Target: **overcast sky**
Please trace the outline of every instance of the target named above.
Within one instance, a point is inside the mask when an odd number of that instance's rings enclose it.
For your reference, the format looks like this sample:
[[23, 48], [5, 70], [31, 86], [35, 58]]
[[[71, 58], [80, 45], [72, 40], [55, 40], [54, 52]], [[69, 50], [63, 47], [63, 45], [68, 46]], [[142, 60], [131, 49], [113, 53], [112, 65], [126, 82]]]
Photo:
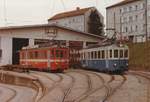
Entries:
[[[113, 4], [118, 2], [122, 0], [1, 0], [0, 1], [0, 26], [20, 25], [31, 24], [40, 24], [47, 23], [47, 19], [54, 15], [55, 14], [61, 12], [72, 10], [76, 8], [77, 7], [83, 8], [84, 7], [96, 6], [96, 7], [103, 15], [105, 18], [105, 14], [106, 12], [105, 7], [106, 7]], [[64, 7], [62, 2], [62, 1], [64, 2]], [[97, 1], [97, 3], [95, 2]]]

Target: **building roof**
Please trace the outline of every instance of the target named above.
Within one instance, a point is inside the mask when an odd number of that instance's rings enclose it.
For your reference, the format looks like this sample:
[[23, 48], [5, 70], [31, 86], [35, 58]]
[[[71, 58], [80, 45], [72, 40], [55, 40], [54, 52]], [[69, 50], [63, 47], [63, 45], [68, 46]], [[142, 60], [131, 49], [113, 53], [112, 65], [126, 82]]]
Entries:
[[20, 29], [31, 28], [35, 28], [44, 27], [42, 28], [49, 27], [53, 27], [65, 30], [75, 32], [81, 34], [83, 34], [89, 36], [98, 38], [103, 39], [106, 37], [102, 36], [101, 36], [89, 33], [83, 32], [84, 31], [75, 30], [71, 28], [59, 25], [55, 24], [41, 24], [37, 25], [30, 25], [18, 26], [14, 26], [4, 27], [0, 27], [0, 31], [7, 30]]
[[124, 0], [118, 3], [107, 7], [106, 9], [112, 8], [115, 7], [120, 6], [134, 2], [138, 1], [142, 1], [140, 0]]
[[78, 6], [77, 9], [72, 11], [65, 12], [61, 13], [55, 15], [49, 19], [47, 20], [55, 20], [64, 18], [71, 17], [75, 16], [84, 15], [85, 13], [86, 12], [92, 8], [93, 8], [95, 7], [84, 8], [80, 9]]

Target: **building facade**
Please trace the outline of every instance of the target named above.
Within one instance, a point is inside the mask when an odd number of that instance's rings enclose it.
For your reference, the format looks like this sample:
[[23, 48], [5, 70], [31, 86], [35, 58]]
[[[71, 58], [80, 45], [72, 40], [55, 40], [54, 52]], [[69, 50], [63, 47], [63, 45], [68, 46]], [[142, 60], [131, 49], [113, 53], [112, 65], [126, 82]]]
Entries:
[[[147, 10], [146, 7], [146, 0], [125, 0], [121, 2], [114, 5], [110, 6], [106, 8], [106, 22], [107, 32], [108, 36], [111, 36], [115, 34], [119, 34], [121, 37], [126, 38], [134, 42], [144, 42], [146, 39], [146, 33], [149, 38], [150, 34], [150, 0], [147, 0]], [[146, 15], [147, 13], [147, 17]], [[146, 29], [147, 27], [147, 31]]]
[[48, 23], [51, 24], [56, 24], [67, 27], [77, 30], [85, 32], [88, 32], [89, 24], [89, 17], [92, 11], [96, 10], [99, 16], [101, 22], [104, 26], [104, 18], [101, 13], [99, 13], [95, 7], [92, 7], [80, 9], [81, 8], [77, 7], [76, 10], [66, 12], [60, 13], [55, 15], [49, 19], [48, 18]]
[[19, 51], [22, 47], [27, 46], [31, 47], [38, 43], [44, 42], [45, 44], [45, 41], [56, 41], [62, 42], [66, 44], [66, 46], [70, 46], [70, 44], [74, 43], [81, 44], [82, 47], [86, 47], [86, 44], [89, 43], [95, 43], [99, 42], [104, 38], [102, 37], [88, 33], [83, 32], [81, 31], [77, 31], [72, 29], [66, 28], [68, 27], [63, 27], [56, 25], [42, 24], [44, 25], [34, 25], [24, 26], [6, 27], [1, 27], [0, 30], [0, 65], [13, 64], [19, 64]]

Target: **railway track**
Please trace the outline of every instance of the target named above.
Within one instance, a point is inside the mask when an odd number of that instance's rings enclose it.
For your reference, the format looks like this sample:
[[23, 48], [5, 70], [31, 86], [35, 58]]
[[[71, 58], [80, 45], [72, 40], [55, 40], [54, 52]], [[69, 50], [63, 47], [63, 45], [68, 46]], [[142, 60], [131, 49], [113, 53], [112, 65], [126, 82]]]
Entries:
[[[33, 82], [37, 87], [38, 85], [38, 90], [36, 96], [34, 98], [34, 102], [40, 102], [40, 100], [44, 97], [46, 93], [46, 89], [44, 85], [40, 82], [40, 81], [39, 79], [40, 85], [38, 83], [34, 82]], [[34, 72], [30, 73], [29, 75], [37, 79], [38, 79], [40, 78], [35, 75], [37, 73], [33, 74]]]
[[94, 75], [100, 79], [98, 80], [102, 83], [103, 83], [100, 87], [93, 89], [84, 95], [80, 97], [80, 100], [79, 98], [77, 102], [80, 102], [86, 99], [92, 94], [98, 91], [99, 90], [100, 90], [104, 87], [106, 86], [104, 84], [105, 82], [102, 76], [101, 76], [96, 73], [88, 71], [85, 71], [89, 73], [87, 74], [90, 74]]
[[31, 73], [35, 76], [36, 74], [36, 78], [40, 78], [38, 76], [45, 78], [53, 82], [51, 87], [50, 88], [45, 86], [42, 87], [44, 87], [43, 92], [44, 92], [40, 99], [39, 98], [38, 102], [42, 101], [43, 98], [54, 89], [59, 86], [56, 84], [62, 83], [60, 82], [64, 79], [63, 78], [61, 75], [57, 74], [54, 75], [56, 76], [60, 79], [59, 80], [55, 80], [51, 78], [48, 74], [41, 72], [33, 72]]
[[120, 89], [127, 79], [126, 78], [124, 75], [121, 75], [122, 79], [121, 83], [114, 88], [111, 88], [111, 86], [109, 84], [116, 79], [112, 76], [112, 80], [109, 81], [111, 82], [108, 82], [107, 90], [108, 90], [106, 95], [102, 102], [107, 102], [110, 98], [111, 97], [115, 94], [116, 91]]
[[87, 80], [88, 86], [87, 91], [81, 96], [77, 98], [78, 99], [74, 101], [77, 102], [79, 102], [85, 99], [83, 98], [87, 96], [91, 93], [92, 89], [93, 89], [91, 79], [89, 74], [88, 76], [88, 74], [83, 72], [85, 76], [86, 75], [87, 76]]
[[66, 74], [72, 78], [72, 81], [68, 89], [66, 89], [68, 90], [64, 92], [64, 96], [63, 97], [62, 102], [65, 102], [72, 89], [75, 82], [75, 78], [68, 74]]
[[[106, 91], [107, 95], [110, 93], [110, 87], [108, 87], [105, 83], [105, 81], [102, 76], [101, 76], [95, 72], [87, 71], [79, 70], [81, 71], [70, 71], [67, 73], [74, 72], [75, 73], [76, 72], [86, 76], [88, 80], [87, 79], [88, 87], [86, 92], [84, 92], [84, 94], [79, 97], [78, 97], [75, 99], [68, 102], [81, 102], [87, 98], [92, 94], [100, 90], [104, 87], [106, 88], [107, 92]], [[98, 77], [100, 82], [103, 83], [100, 87], [94, 89], [92, 86], [91, 80], [90, 79], [90, 75], [88, 74], [91, 74], [97, 77]], [[114, 78], [112, 75], [108, 83], [112, 82], [114, 79]], [[65, 102], [64, 100], [63, 102]]]
[[[135, 76], [138, 76], [142, 77], [148, 80], [148, 84], [149, 84], [150, 84], [150, 74], [143, 72], [128, 72], [128, 74], [131, 74]], [[148, 88], [147, 91], [148, 89], [147, 94], [147, 102], [150, 102], [150, 86], [148, 85]], [[135, 77], [139, 80], [141, 80], [137, 77]]]
[[3, 88], [11, 90], [14, 94], [7, 100], [5, 101], [7, 102], [11, 102], [17, 95], [17, 91], [12, 88], [6, 87], [7, 86], [2, 86]]

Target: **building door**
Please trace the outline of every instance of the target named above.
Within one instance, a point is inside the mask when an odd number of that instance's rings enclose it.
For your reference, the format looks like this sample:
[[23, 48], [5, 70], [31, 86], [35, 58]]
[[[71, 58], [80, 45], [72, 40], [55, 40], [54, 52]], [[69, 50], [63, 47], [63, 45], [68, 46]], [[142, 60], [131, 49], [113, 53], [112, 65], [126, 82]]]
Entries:
[[21, 38], [13, 38], [13, 47], [12, 51], [13, 49], [12, 53], [13, 51], [12, 60], [12, 64], [19, 64], [19, 49], [20, 51], [23, 46], [28, 46], [29, 42], [29, 39]]

